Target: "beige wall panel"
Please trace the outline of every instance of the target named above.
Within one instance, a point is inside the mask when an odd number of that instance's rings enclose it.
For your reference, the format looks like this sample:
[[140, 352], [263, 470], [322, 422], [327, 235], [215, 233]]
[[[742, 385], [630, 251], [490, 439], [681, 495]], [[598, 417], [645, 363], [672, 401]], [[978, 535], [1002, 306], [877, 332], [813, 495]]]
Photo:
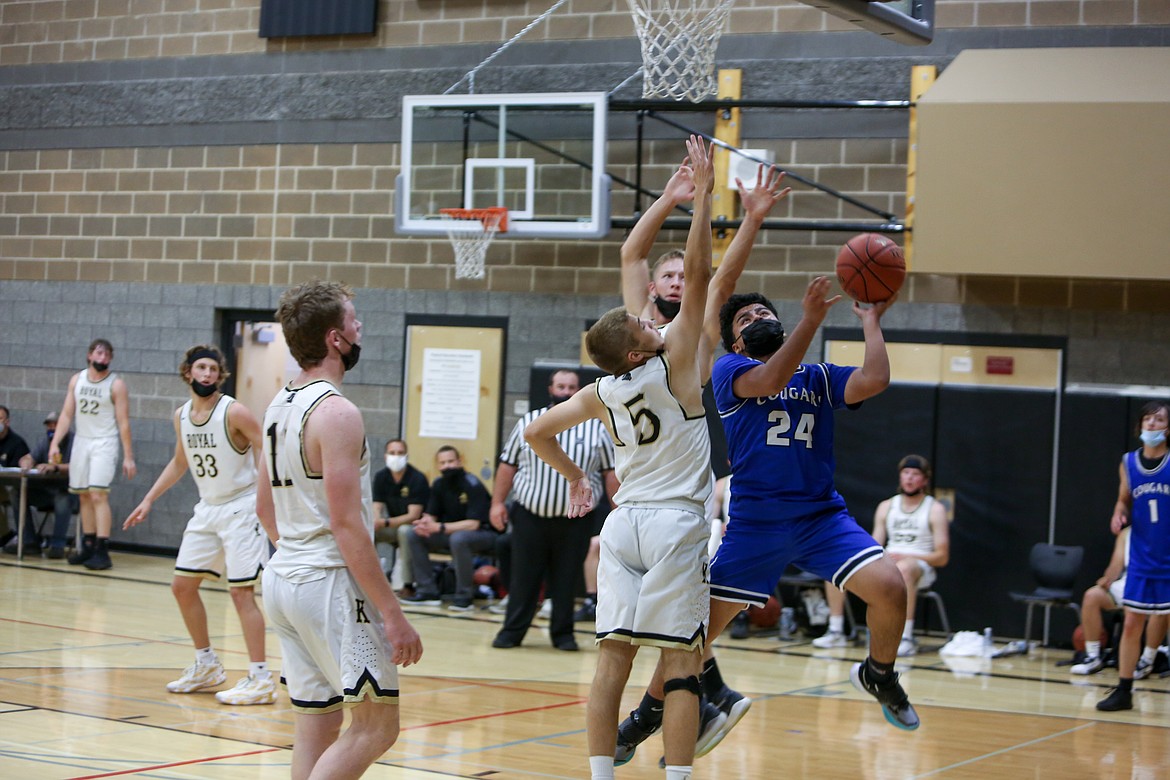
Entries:
[[[1060, 387], [1061, 367], [1061, 351], [1052, 349], [1001, 347], [976, 347], [956, 345], [943, 345], [941, 349], [942, 363], [942, 380], [944, 384], [952, 384], [1028, 388], [1053, 389]], [[1002, 366], [1009, 359], [1011, 364], [1011, 374], [988, 373], [989, 366], [998, 363]]]
[[[450, 444], [460, 451], [465, 469], [480, 478], [491, 491], [500, 444], [499, 413], [503, 381], [501, 360], [504, 343], [504, 331], [498, 328], [413, 325], [408, 328], [407, 374], [404, 378], [404, 435], [414, 465], [433, 479], [438, 476], [434, 463], [434, 455], [440, 446]], [[479, 350], [480, 354], [478, 393], [477, 436], [473, 439], [462, 439], [422, 436], [420, 430], [424, 370], [424, 354], [427, 349]]]
[[1170, 186], [1170, 156], [1165, 153], [1165, 139], [1170, 137], [1170, 48], [1128, 48], [1106, 49], [966, 50], [957, 57], [918, 105], [919, 137], [914, 235], [916, 272], [994, 275], [1148, 279], [1170, 279], [1170, 263], [1164, 262], [1164, 230]]
[[[897, 343], [886, 343], [891, 365], [891, 379], [895, 382], [936, 384], [941, 382], [942, 346], [937, 344]], [[864, 343], [859, 341], [835, 341], [827, 343], [827, 361], [838, 365], [861, 366], [864, 358]]]

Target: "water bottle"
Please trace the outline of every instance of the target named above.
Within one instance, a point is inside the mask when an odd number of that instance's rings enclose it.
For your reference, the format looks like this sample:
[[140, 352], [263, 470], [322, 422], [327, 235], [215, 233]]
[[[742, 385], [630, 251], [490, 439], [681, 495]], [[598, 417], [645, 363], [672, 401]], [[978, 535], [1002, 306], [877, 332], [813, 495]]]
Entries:
[[991, 657], [993, 653], [994, 649], [992, 630], [990, 626], [984, 629], [983, 636], [982, 651], [983, 657]]

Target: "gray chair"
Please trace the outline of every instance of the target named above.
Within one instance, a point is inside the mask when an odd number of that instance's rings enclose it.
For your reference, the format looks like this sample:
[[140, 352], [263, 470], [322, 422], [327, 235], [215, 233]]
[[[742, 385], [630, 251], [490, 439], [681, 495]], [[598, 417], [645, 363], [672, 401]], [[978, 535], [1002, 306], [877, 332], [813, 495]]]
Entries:
[[1080, 546], [1062, 546], [1038, 542], [1032, 547], [1029, 558], [1030, 569], [1038, 587], [1027, 593], [1011, 592], [1010, 596], [1015, 602], [1027, 604], [1027, 612], [1024, 641], [1029, 642], [1031, 634], [1033, 610], [1036, 606], [1066, 608], [1073, 611], [1080, 623], [1080, 592], [1073, 589], [1083, 560], [1084, 548]]
[[948, 640], [952, 637], [952, 633], [944, 602], [942, 596], [932, 587], [926, 588], [919, 588], [917, 591], [917, 599], [929, 601], [933, 603], [938, 614], [945, 635]]

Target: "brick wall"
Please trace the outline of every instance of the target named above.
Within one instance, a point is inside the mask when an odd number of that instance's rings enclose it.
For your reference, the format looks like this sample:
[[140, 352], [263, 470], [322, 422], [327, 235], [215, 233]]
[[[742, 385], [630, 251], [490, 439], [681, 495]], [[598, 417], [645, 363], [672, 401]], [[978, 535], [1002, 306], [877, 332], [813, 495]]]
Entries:
[[[5, 0], [0, 3], [0, 66], [33, 64], [254, 53], [269, 51], [312, 51], [467, 43], [493, 44], [510, 39], [553, 3], [504, 1], [470, 4], [448, 0], [423, 5], [415, 1], [383, 0], [379, 5], [379, 27], [375, 37], [347, 36], [267, 41], [258, 37], [260, 0]], [[1170, 24], [1170, 2], [1154, 0], [936, 0], [936, 26], [940, 29], [1011, 27], [1060, 27]], [[626, 4], [603, 0], [573, 0], [526, 36], [525, 41], [630, 38], [634, 33]], [[845, 22], [792, 0], [740, 0], [729, 14], [727, 33], [844, 31], [852, 28]]]

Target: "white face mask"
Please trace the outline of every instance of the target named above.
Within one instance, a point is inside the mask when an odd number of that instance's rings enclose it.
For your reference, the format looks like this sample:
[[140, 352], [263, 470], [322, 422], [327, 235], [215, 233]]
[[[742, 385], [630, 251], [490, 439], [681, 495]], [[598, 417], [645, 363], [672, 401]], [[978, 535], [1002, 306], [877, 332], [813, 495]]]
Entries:
[[1141, 430], [1140, 437], [1144, 445], [1151, 447], [1157, 446], [1166, 440], [1167, 432], [1165, 428], [1158, 430]]
[[399, 472], [405, 469], [407, 462], [407, 455], [386, 455], [385, 460], [387, 468], [393, 472]]

